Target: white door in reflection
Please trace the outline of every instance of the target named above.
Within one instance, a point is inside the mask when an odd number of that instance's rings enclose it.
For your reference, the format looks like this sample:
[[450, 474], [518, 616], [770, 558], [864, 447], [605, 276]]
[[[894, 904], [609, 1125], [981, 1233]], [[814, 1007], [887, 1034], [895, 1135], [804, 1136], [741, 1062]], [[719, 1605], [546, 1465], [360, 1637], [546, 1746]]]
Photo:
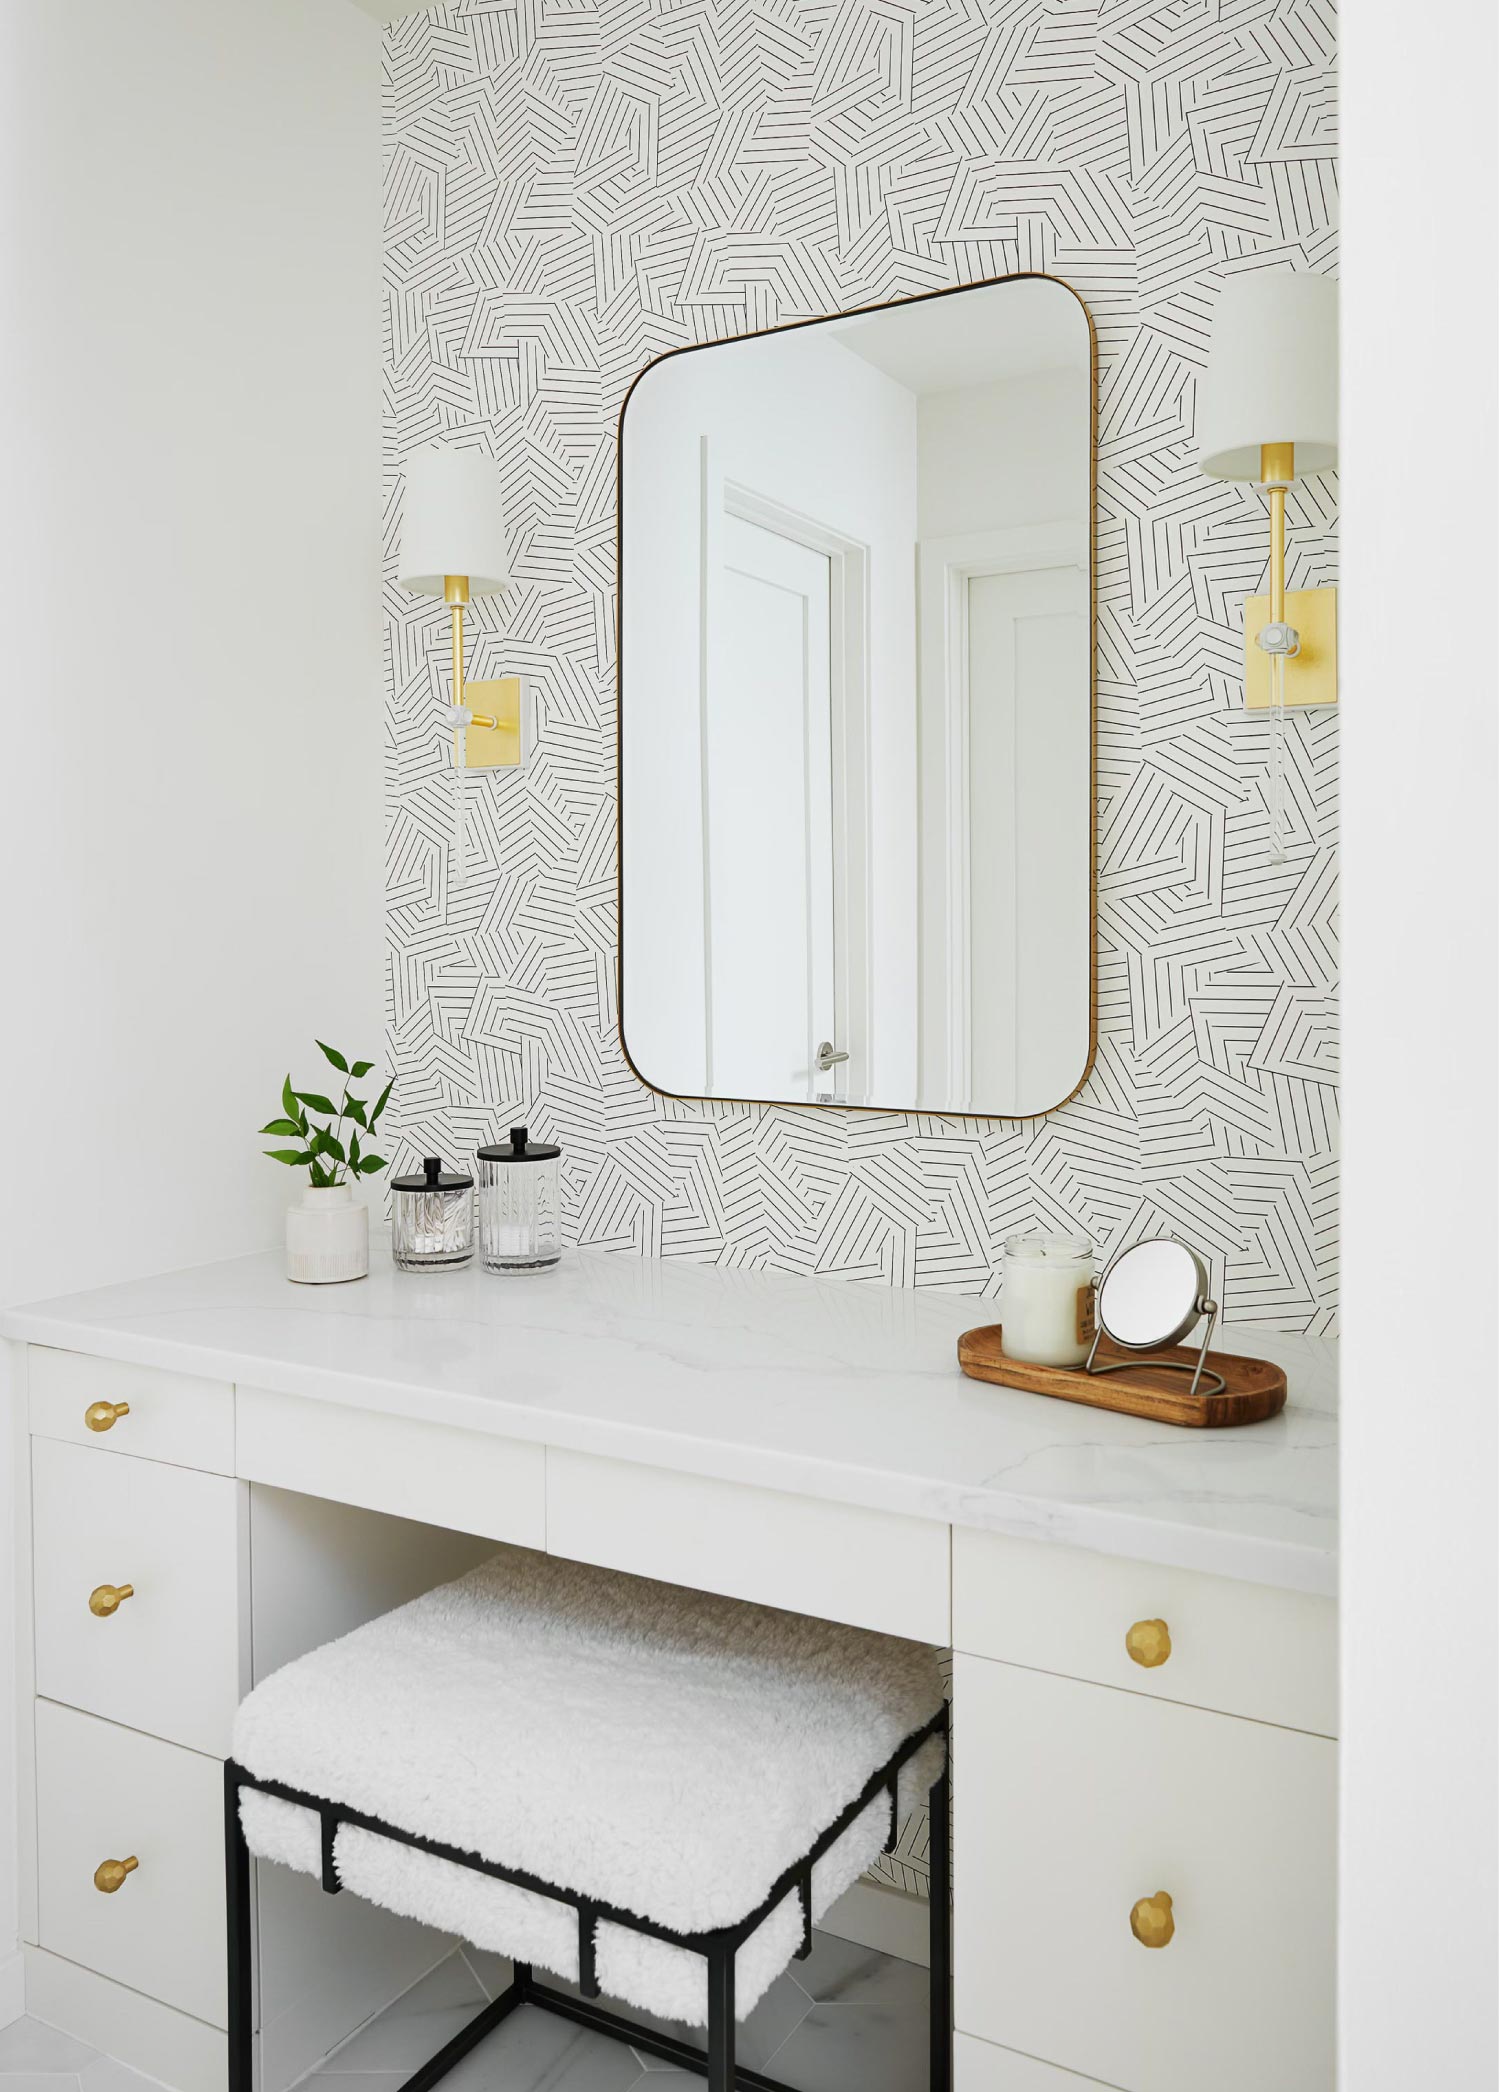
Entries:
[[1085, 983], [1078, 978], [1072, 948], [1057, 939], [1056, 920], [1074, 921], [1088, 906], [1088, 866], [1081, 819], [1071, 835], [1059, 818], [1088, 763], [1088, 718], [1076, 695], [1088, 674], [1088, 578], [1078, 565], [974, 575], [968, 579], [969, 994], [968, 1041], [970, 1097], [1045, 1101], [1087, 1020]]
[[814, 1064], [820, 1043], [842, 1039], [836, 995], [829, 556], [759, 523], [728, 513], [723, 519], [719, 571], [710, 580], [712, 608], [703, 736], [708, 1005], [708, 1089], [711, 1094], [804, 1102], [820, 1094], [842, 1095], [841, 1068], [820, 1074]]

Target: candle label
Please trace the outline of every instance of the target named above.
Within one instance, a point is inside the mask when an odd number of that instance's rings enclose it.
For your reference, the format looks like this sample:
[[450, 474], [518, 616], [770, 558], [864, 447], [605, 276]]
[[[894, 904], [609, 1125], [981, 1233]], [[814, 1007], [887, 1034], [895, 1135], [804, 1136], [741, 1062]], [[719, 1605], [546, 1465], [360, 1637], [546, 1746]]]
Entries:
[[1076, 1299], [1076, 1340], [1081, 1345], [1092, 1344], [1095, 1334], [1094, 1304], [1095, 1300], [1095, 1287], [1090, 1283], [1078, 1287]]

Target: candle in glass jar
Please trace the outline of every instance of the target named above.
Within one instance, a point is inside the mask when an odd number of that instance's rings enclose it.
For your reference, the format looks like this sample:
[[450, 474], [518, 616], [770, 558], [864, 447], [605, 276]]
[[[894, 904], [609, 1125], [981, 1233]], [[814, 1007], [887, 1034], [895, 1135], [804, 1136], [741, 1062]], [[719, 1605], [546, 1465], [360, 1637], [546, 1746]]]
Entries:
[[1085, 1362], [1093, 1337], [1093, 1244], [1084, 1236], [1034, 1234], [1008, 1237], [1004, 1244], [1001, 1314], [1004, 1352], [1015, 1360], [1073, 1368]]

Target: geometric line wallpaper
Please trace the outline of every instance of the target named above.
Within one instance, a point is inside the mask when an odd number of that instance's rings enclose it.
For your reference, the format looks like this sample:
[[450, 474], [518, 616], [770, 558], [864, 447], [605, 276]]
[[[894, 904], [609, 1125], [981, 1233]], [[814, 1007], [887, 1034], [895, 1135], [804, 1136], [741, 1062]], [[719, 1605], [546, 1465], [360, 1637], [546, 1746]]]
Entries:
[[[561, 1142], [569, 1238], [622, 1251], [993, 1293], [1003, 1236], [1028, 1224], [1077, 1226], [1104, 1249], [1172, 1230], [1203, 1249], [1231, 1320], [1326, 1332], [1336, 1316], [1337, 713], [1289, 715], [1287, 861], [1267, 858], [1266, 719], [1241, 702], [1241, 600], [1266, 586], [1266, 515], [1256, 490], [1206, 480], [1195, 464], [1193, 414], [1217, 286], [1245, 269], [1336, 269], [1335, 18], [1325, 0], [458, 0], [387, 29], [385, 298], [389, 1025], [400, 1155], [465, 1154], [515, 1121]], [[1021, 269], [1058, 275], [1086, 299], [1099, 334], [1099, 1054], [1083, 1094], [1036, 1123], [669, 1102], [642, 1087], [624, 1063], [615, 1026], [615, 443], [618, 408], [635, 374], [662, 350]], [[463, 874], [457, 871], [444, 718], [450, 643], [442, 609], [394, 585], [402, 459], [426, 440], [485, 449], [502, 467], [515, 581], [469, 611], [471, 674], [525, 673], [535, 693], [536, 746], [525, 772], [470, 777]], [[1288, 498], [1292, 588], [1336, 580], [1335, 479], [1297, 485]]]

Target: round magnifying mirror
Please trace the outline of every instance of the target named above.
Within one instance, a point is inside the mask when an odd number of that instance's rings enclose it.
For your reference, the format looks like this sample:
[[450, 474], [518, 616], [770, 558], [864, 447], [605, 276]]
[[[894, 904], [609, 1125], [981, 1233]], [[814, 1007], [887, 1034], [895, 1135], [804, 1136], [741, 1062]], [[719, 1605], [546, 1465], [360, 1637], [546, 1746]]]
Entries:
[[1163, 1348], [1180, 1343], [1202, 1317], [1208, 1292], [1208, 1271], [1199, 1256], [1184, 1244], [1168, 1239], [1143, 1241], [1122, 1252], [1107, 1269], [1099, 1283], [1096, 1306], [1098, 1323], [1114, 1343], [1131, 1351]]

